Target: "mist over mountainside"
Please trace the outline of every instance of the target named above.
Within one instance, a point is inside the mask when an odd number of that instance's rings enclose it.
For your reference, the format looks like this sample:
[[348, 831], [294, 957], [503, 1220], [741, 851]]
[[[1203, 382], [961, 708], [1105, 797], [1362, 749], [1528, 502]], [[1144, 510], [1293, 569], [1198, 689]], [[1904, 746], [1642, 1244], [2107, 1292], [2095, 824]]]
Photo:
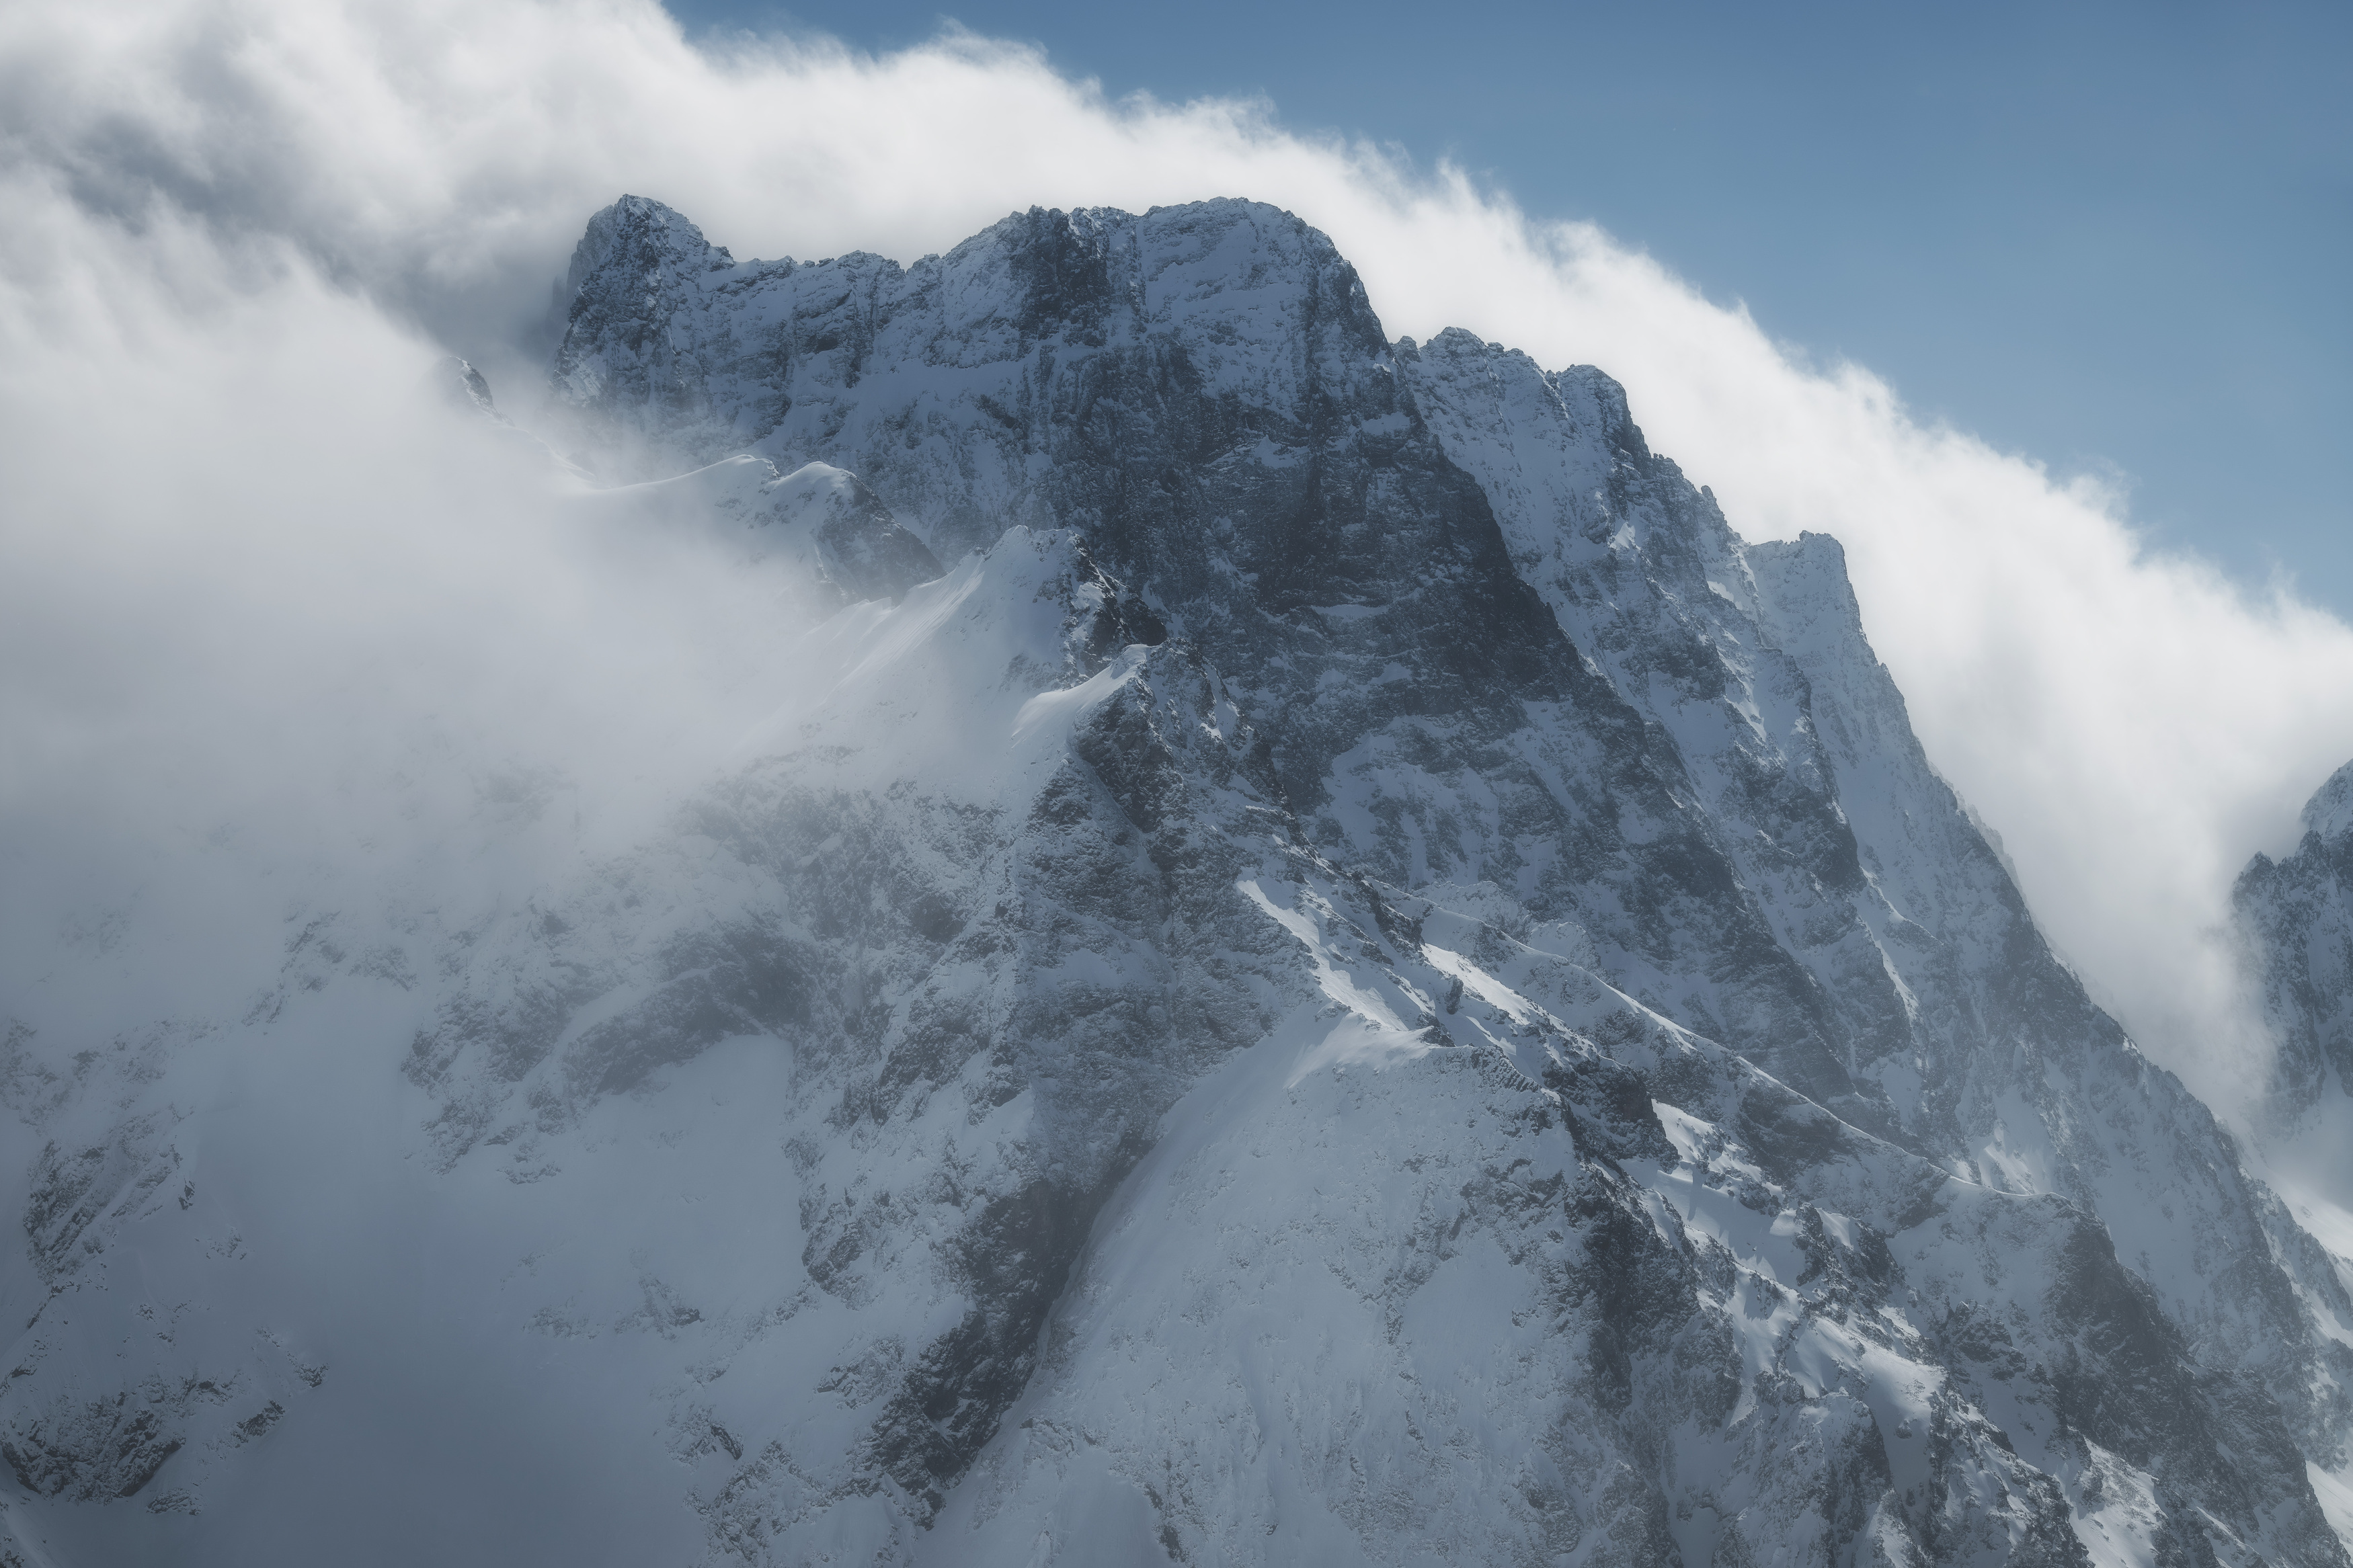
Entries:
[[2233, 904], [2263, 960], [2264, 1004], [2279, 1048], [2274, 1072], [2279, 1098], [2289, 1107], [2308, 1107], [2323, 1098], [2340, 1098], [2353, 1081], [2353, 907], [2348, 907], [2353, 870], [2353, 763], [2324, 784], [2302, 813], [2304, 837], [2294, 853], [2277, 861], [2260, 854], [2240, 878]]
[[[38, 1152], [3, 1173], [25, 1237], [0, 1286], [22, 1329], [0, 1409], [9, 1550], [26, 1563], [297, 1561], [331, 1538], [348, 1562], [1316, 1563], [2343, 1564], [2353, 1326], [2345, 1265], [2253, 1174], [2208, 1109], [2141, 1054], [2049, 950], [2000, 860], [1923, 753], [1828, 536], [1753, 545], [1641, 433], [1616, 383], [1458, 333], [1389, 342], [1350, 263], [1293, 216], [1250, 202], [1018, 214], [940, 257], [738, 263], [660, 203], [628, 196], [591, 218], [568, 275], [543, 467], [578, 526], [715, 562], [791, 627], [765, 719], [627, 844], [584, 839], [557, 774], [488, 778], [442, 860], [278, 890], [285, 914], [237, 1005], [98, 1035], [75, 1022], [121, 930], [78, 928], [6, 1010], [0, 1089]], [[2327, 1038], [2348, 982], [2320, 945], [2280, 995]]]

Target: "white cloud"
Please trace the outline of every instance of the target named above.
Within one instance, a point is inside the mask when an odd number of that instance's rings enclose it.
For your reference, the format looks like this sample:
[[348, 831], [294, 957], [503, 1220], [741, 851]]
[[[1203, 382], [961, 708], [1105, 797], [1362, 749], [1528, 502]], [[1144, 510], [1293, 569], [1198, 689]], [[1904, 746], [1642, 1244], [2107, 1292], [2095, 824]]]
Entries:
[[[192, 593], [238, 605], [238, 562], [278, 584], [269, 626], [293, 625], [292, 596], [335, 604], [348, 573], [368, 579], [369, 637], [388, 637], [444, 574], [385, 571], [371, 545], [276, 557], [290, 518], [338, 516], [353, 491], [278, 488], [242, 512], [229, 502], [246, 479], [206, 456], [298, 445], [365, 489], [400, 447], [379, 390], [422, 361], [425, 337], [487, 363], [510, 399], [529, 394], [529, 359], [512, 345], [541, 311], [586, 214], [627, 190], [666, 199], [740, 256], [941, 250], [1016, 206], [1152, 204], [1239, 194], [1284, 205], [1326, 230], [1358, 266], [1389, 331], [1424, 336], [1452, 323], [1526, 350], [1546, 363], [1597, 363], [1623, 381], [1653, 446], [1676, 457], [1752, 538], [1826, 530], [1845, 541], [1873, 640], [1904, 688], [1930, 754], [2004, 838], [2045, 926], [2158, 1054], [2219, 1094], [2246, 1065], [2207, 929], [2247, 852], [2285, 843], [2300, 797], [2353, 751], [2353, 630], [2287, 595], [2247, 595], [2194, 559], [2145, 552], [2106, 492], [1909, 418], [1891, 391], [1859, 368], [1811, 366], [1593, 227], [1538, 223], [1448, 169], [1423, 175], [1374, 149], [1290, 133], [1263, 105], [1110, 102], [1029, 51], [962, 36], [885, 58], [771, 40], [700, 53], [649, 0], [316, 5], [214, 0], [14, 8], [0, 18], [0, 136], [16, 179], [0, 261], [10, 563], [45, 563], [44, 592], [101, 632], [120, 620], [200, 634], [208, 613], [172, 597], [153, 560], [98, 593], [100, 552], [58, 544], [89, 508], [88, 476], [105, 475], [111, 522], [191, 572]], [[59, 721], [105, 711], [104, 683], [137, 681], [90, 634], [61, 644], [93, 660], [11, 686], [11, 703], [46, 703]]]
[[[746, 577], [718, 551], [637, 548], [554, 489], [545, 450], [459, 412], [424, 382], [435, 352], [398, 320], [319, 280], [290, 248], [258, 241], [230, 265], [195, 226], [160, 212], [134, 242], [16, 172], [0, 188], [0, 1013], [35, 1009], [35, 991], [70, 1010], [46, 1019], [98, 1035], [174, 1016], [237, 1017], [276, 973], [289, 921], [305, 907], [429, 894], [453, 926], [513, 883], [514, 858], [626, 844], [681, 782], [703, 776], [777, 700], [773, 679], [799, 628], [776, 604], [776, 582]], [[85, 959], [82, 984], [37, 987], [33, 977]], [[510, 805], [518, 795], [549, 807], [542, 831]]]

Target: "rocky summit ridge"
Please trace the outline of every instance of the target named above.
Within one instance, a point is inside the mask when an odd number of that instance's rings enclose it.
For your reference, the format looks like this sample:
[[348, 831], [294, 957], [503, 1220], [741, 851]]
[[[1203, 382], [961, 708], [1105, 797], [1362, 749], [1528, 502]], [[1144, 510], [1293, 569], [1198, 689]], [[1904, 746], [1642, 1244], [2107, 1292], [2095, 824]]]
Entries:
[[[334, 1388], [442, 1387], [453, 1426], [592, 1431], [539, 1554], [624, 1561], [588, 1481], [628, 1498], [666, 1559], [728, 1563], [1550, 1563], [1692, 1568], [2000, 1563], [2340, 1565], [2353, 1325], [2342, 1264], [2251, 1173], [2216, 1120], [2085, 996], [1915, 736], [1829, 538], [1753, 544], [1640, 431], [1616, 383], [1455, 332], [1388, 342], [1351, 266], [1299, 218], [1250, 202], [1016, 215], [938, 258], [738, 262], [660, 203], [628, 196], [592, 218], [569, 270], [549, 441], [607, 484], [581, 505], [717, 535], [815, 622], [791, 679], [825, 696], [625, 856], [540, 867], [480, 920], [326, 911], [290, 944], [269, 1005], [207, 1039], [355, 1039], [397, 1085], [403, 1191], [467, 1238], [435, 1253], [433, 1312], [371, 1340], [343, 1296], [237, 1260], [302, 1234], [283, 1194], [210, 1217], [199, 1155], [234, 1162], [165, 1045], [78, 1040], [19, 1019], [2, 1078], [40, 1151], [23, 1179], [25, 1329], [0, 1416], [17, 1542], [170, 1543], [185, 1561], [253, 1561], [257, 1509], [319, 1511], [286, 1445], [377, 1456], [380, 1483], [504, 1519], [539, 1485], [527, 1461], [368, 1447], [371, 1404]], [[437, 1554], [485, 1561], [510, 1550], [487, 1528]], [[2304, 987], [2340, 1009], [2353, 980], [2331, 969]]]
[[2293, 1125], [2317, 1108], [2333, 1108], [2353, 1091], [2353, 763], [2325, 782], [2301, 813], [2302, 836], [2295, 850], [2277, 860], [2259, 853], [2242, 872], [2233, 890], [2234, 913], [2275, 1049], [2268, 1102], [2275, 1120]]

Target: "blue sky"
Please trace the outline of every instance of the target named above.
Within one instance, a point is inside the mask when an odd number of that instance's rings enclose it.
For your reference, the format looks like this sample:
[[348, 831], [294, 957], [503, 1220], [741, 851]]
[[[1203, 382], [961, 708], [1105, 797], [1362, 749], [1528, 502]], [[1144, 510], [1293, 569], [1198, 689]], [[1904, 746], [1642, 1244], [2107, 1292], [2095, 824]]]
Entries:
[[[669, 0], [687, 27], [822, 32], [872, 51], [921, 41], [951, 19], [984, 35], [1039, 43], [1065, 73], [1097, 78], [1112, 95], [1264, 95], [1284, 125], [1394, 143], [1424, 167], [1449, 158], [1511, 194], [1535, 216], [1593, 219], [1820, 360], [1847, 355], [1887, 377], [1915, 408], [2069, 472], [2096, 470], [2129, 479], [2132, 514], [2155, 542], [2193, 545], [2255, 584], [2284, 567], [2309, 595], [2353, 616], [2353, 5], [1903, 6], [1891, 5], [1265, 5], [1207, 0], [1178, 9], [991, 0], [945, 9], [916, 0], [801, 0], [789, 9], [746, 0]], [[1705, 454], [1678, 454], [1704, 477]]]

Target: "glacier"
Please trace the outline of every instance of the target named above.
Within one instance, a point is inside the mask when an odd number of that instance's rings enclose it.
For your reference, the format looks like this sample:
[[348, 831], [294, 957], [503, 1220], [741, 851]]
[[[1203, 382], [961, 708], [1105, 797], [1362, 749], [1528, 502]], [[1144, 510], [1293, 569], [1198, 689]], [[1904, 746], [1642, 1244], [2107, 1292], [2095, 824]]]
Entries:
[[[589, 220], [561, 293], [546, 420], [511, 426], [470, 367], [446, 371], [463, 412], [527, 454], [584, 531], [723, 560], [797, 628], [764, 721], [631, 843], [588, 845], [548, 780], [501, 782], [440, 857], [290, 892], [274, 971], [237, 977], [238, 1003], [94, 1028], [114, 938], [69, 931], [0, 1004], [0, 1096], [23, 1131], [0, 1177], [23, 1226], [0, 1282], [15, 1337], [0, 1414], [0, 1561], [892, 1563], [1535, 1563], [1660, 1568], [2017, 1563], [2145, 1568], [2346, 1563], [2353, 1307], [2339, 1239], [2087, 996], [1914, 734], [1830, 537], [1750, 543], [1640, 430], [1617, 384], [1460, 333], [1389, 342], [1352, 267], [1297, 216], [1250, 202], [1018, 214], [941, 257], [739, 262], [661, 203], [628, 196]], [[2340, 1073], [2344, 903], [2274, 891], [2270, 935], [2321, 925], [2274, 995], [2312, 1082]], [[2342, 862], [2345, 785], [2301, 856]]]

